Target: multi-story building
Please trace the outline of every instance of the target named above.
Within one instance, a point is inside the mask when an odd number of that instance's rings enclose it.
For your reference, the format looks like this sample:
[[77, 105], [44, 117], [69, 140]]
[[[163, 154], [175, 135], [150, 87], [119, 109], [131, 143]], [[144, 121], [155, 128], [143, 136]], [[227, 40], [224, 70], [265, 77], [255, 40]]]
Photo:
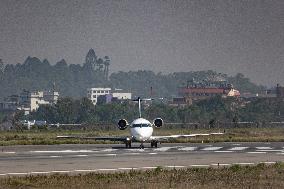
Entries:
[[102, 103], [109, 103], [113, 101], [127, 100], [132, 98], [132, 93], [126, 92], [120, 89], [116, 89], [112, 91], [111, 88], [88, 88], [87, 91], [87, 98], [91, 100], [95, 106], [99, 100], [101, 104]]
[[98, 100], [98, 97], [101, 96], [106, 95], [111, 93], [111, 88], [88, 88], [87, 91], [87, 98], [91, 100], [94, 105], [96, 105]]
[[4, 99], [4, 101], [1, 106], [1, 110], [8, 111], [23, 110], [25, 111], [25, 114], [29, 114], [32, 111], [36, 111], [39, 107], [39, 105], [48, 104], [56, 104], [59, 96], [59, 93], [54, 91], [40, 91], [30, 92], [26, 90], [24, 90], [19, 94], [21, 95], [13, 95]]

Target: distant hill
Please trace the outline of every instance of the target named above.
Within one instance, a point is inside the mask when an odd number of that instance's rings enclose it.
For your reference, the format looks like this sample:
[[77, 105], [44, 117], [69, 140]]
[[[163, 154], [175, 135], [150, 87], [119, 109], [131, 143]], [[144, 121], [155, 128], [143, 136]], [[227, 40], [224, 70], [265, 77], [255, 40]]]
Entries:
[[242, 92], [256, 92], [264, 88], [253, 83], [241, 74], [232, 77], [212, 71], [180, 72], [167, 74], [157, 73], [150, 71], [139, 70], [139, 71], [120, 72], [112, 73], [107, 80], [106, 71], [102, 69], [104, 65], [109, 65], [109, 59], [107, 55], [105, 59], [97, 58], [92, 49], [88, 53], [95, 57], [94, 63], [90, 62], [91, 58], [86, 57], [86, 61], [83, 65], [77, 64], [70, 64], [68, 65], [64, 59], [52, 65], [45, 59], [42, 61], [35, 57], [28, 57], [24, 63], [15, 65], [9, 64], [5, 65], [0, 73], [0, 101], [5, 97], [14, 94], [19, 94], [24, 89], [33, 91], [34, 90], [52, 90], [54, 82], [55, 84], [55, 89], [60, 92], [60, 96], [68, 96], [78, 98], [86, 96], [86, 89], [90, 87], [108, 87], [125, 89], [137, 96], [150, 96], [168, 97], [177, 95], [178, 87], [186, 86], [189, 83], [199, 82], [205, 85], [218, 85], [221, 83], [230, 83]]

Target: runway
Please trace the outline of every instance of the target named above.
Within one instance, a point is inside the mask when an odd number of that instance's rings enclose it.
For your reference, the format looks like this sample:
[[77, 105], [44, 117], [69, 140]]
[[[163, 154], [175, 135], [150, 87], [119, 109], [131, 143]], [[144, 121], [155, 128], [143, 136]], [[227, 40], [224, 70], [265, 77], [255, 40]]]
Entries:
[[201, 144], [190, 143], [172, 144], [162, 144], [157, 148], [147, 148], [150, 144], [145, 144], [146, 149], [138, 149], [139, 144], [133, 144], [134, 147], [130, 149], [125, 149], [123, 144], [116, 144], [68, 145], [10, 146], [4, 147], [0, 147], [0, 176], [26, 175], [35, 174], [67, 173], [72, 174], [91, 172], [107, 171], [143, 170], [153, 169], [159, 166], [167, 168], [207, 167], [212, 166], [229, 166], [234, 164], [247, 165], [252, 165], [260, 162], [270, 164], [281, 161], [284, 162], [284, 143], [279, 142], [273, 143], [223, 143]]

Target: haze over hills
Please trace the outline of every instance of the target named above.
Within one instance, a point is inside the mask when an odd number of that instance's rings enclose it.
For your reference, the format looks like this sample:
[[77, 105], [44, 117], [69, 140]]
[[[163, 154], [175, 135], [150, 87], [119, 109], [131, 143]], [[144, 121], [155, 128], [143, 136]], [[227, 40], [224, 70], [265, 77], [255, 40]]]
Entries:
[[[113, 66], [108, 56], [101, 58], [98, 57], [92, 48], [87, 54], [85, 63], [83, 65], [75, 64], [69, 64], [63, 59], [52, 66], [47, 59], [41, 60], [35, 57], [28, 57], [23, 64], [16, 64], [18, 65], [9, 64], [5, 65], [0, 73], [0, 85], [2, 90], [0, 90], [0, 98], [2, 98], [14, 94], [18, 94], [24, 89], [33, 91], [34, 90], [52, 90], [55, 83], [55, 90], [59, 91], [61, 96], [67, 96], [76, 98], [80, 98], [86, 96], [86, 89], [92, 87], [105, 87], [120, 88], [132, 92], [134, 96], [144, 96], [171, 97], [177, 95], [179, 87], [186, 86], [190, 82], [201, 82], [205, 85], [217, 85], [231, 83], [242, 92], [257, 92], [264, 88], [252, 83], [240, 73], [233, 77], [225, 74], [215, 72], [211, 70], [205, 71], [179, 72], [166, 74], [160, 73], [155, 73], [152, 71], [142, 70], [125, 72], [125, 71], [114, 72], [108, 78], [107, 73], [108, 67]], [[150, 90], [152, 87], [152, 94], [150, 94]]]
[[198, 0], [157, 0], [153, 1], [149, 0], [138, 1], [128, 0], [119, 1], [115, 0], [104, 1], [100, 0], [86, 0], [82, 1], [72, 0], [21, 0], [0, 0], [0, 57], [6, 65], [20, 63], [29, 55], [42, 59], [47, 58], [53, 64], [64, 58], [68, 64], [83, 64], [86, 51], [93, 46], [99, 54], [107, 54], [111, 56], [113, 63], [110, 72], [137, 70], [151, 70], [157, 73], [161, 71], [166, 74], [175, 72], [186, 71], [211, 70], [234, 75], [242, 73], [251, 79], [254, 83], [273, 86], [277, 83], [284, 85], [284, 42], [284, 24], [283, 20], [284, 0], [268, 0], [264, 1], [254, 0], [245, 1], [225, 0], [214, 1]]

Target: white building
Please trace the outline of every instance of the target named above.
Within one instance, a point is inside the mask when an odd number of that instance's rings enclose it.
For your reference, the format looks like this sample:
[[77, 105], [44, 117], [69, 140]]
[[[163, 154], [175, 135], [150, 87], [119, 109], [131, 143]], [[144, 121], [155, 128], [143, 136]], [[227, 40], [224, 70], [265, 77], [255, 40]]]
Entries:
[[132, 93], [122, 92], [113, 92], [112, 94], [113, 98], [118, 98], [116, 99], [122, 100], [131, 99], [132, 97]]
[[98, 96], [107, 95], [105, 94], [110, 94], [111, 92], [111, 88], [88, 88], [87, 91], [87, 98], [91, 100], [95, 106], [97, 104]]

